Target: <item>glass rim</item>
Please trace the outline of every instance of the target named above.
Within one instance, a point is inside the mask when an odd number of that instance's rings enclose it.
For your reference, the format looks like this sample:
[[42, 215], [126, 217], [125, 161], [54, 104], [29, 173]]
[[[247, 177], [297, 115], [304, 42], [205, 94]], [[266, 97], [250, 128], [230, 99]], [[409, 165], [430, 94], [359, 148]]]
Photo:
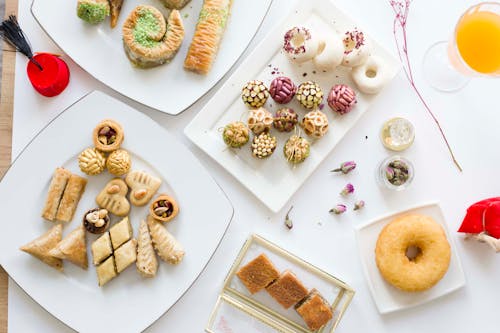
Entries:
[[451, 42], [453, 46], [453, 50], [458, 56], [457, 58], [467, 71], [477, 77], [491, 77], [500, 76], [500, 69], [495, 72], [491, 73], [482, 73], [475, 70], [471, 67], [468, 64], [463, 58], [458, 48], [457, 42], [458, 28], [465, 16], [475, 8], [480, 6], [487, 5], [498, 6], [500, 11], [500, 2], [484, 1], [485, 2], [480, 2], [470, 6], [462, 13], [457, 22], [454, 29], [453, 38]]

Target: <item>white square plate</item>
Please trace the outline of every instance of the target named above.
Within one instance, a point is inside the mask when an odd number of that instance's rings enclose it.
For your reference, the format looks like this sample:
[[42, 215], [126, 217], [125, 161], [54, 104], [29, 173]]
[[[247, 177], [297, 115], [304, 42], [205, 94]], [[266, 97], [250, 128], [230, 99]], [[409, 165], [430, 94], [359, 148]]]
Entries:
[[[437, 203], [429, 203], [421, 205], [382, 217], [356, 228], [356, 235], [363, 268], [368, 285], [380, 313], [384, 314], [426, 303], [459, 289], [465, 285], [465, 277], [455, 244], [453, 239], [450, 235], [440, 207]], [[446, 235], [451, 247], [451, 259], [448, 271], [439, 283], [427, 291], [415, 293], [409, 293], [401, 291], [391, 285], [384, 280], [377, 267], [375, 259], [375, 248], [378, 237], [383, 227], [395, 217], [403, 214], [420, 214], [429, 216], [442, 225], [445, 231]]]
[[[232, 217], [233, 209], [225, 194], [193, 155], [170, 134], [151, 119], [138, 111], [100, 92], [93, 92], [81, 99], [62, 113], [36, 136], [15, 161], [0, 183], [0, 201], [4, 210], [2, 232], [0, 232], [0, 263], [17, 284], [47, 311], [78, 332], [138, 332], [145, 329], [172, 306], [189, 288], [207, 264], [222, 238]], [[95, 268], [90, 262], [88, 271], [64, 262], [64, 272], [59, 272], [20, 250], [21, 246], [47, 231], [54, 224], [40, 218], [50, 180], [56, 167], [63, 166], [72, 172], [80, 174], [77, 157], [82, 150], [92, 145], [92, 130], [102, 119], [112, 118], [123, 126], [125, 137], [122, 147], [130, 152], [132, 157], [132, 170], [145, 170], [163, 179], [161, 190], [174, 196], [180, 207], [179, 215], [166, 227], [183, 244], [186, 254], [182, 262], [175, 266], [160, 262], [157, 277], [150, 279], [141, 278], [134, 264], [102, 288], [98, 287]], [[95, 197], [113, 176], [105, 172], [97, 176], [86, 176], [88, 183], [72, 222], [63, 224], [63, 237], [80, 225], [86, 211], [96, 206]], [[132, 207], [129, 215], [135, 238], [140, 221], [148, 215], [148, 206]], [[91, 261], [90, 243], [98, 236], [87, 234], [87, 253]], [[112, 216], [112, 223], [120, 220]]]
[[[268, 86], [274, 77], [282, 75], [289, 76], [297, 85], [304, 81], [311, 80], [316, 81], [322, 88], [326, 97], [333, 84], [342, 83], [355, 87], [348, 69], [340, 68], [330, 73], [321, 73], [315, 71], [311, 62], [301, 66], [293, 65], [281, 51], [284, 32], [294, 26], [309, 26], [324, 34], [337, 32], [341, 33], [361, 26], [341, 12], [330, 0], [299, 1], [297, 7], [293, 8], [285, 19], [272, 30], [248, 57], [185, 129], [186, 136], [215, 160], [274, 212], [278, 212], [369, 108], [378, 95], [369, 95], [357, 92], [358, 102], [354, 109], [347, 115], [337, 116], [326, 106], [324, 110], [330, 121], [330, 130], [323, 138], [312, 143], [309, 158], [299, 165], [291, 166], [283, 156], [282, 149], [286, 140], [291, 134], [272, 131], [278, 140], [278, 146], [274, 154], [265, 160], [258, 160], [251, 155], [249, 144], [240, 149], [227, 149], [222, 139], [221, 129], [230, 122], [246, 119], [248, 109], [241, 100], [241, 89], [246, 82], [255, 79], [261, 80]], [[372, 52], [384, 58], [388, 65], [388, 75], [391, 80], [400, 69], [400, 64], [388, 51], [371, 39], [373, 47]], [[299, 113], [300, 119], [306, 112], [295, 100], [288, 105]], [[278, 107], [270, 97], [265, 107], [273, 113]]]
[[131, 65], [124, 52], [122, 38], [122, 26], [130, 12], [139, 4], [153, 5], [165, 14], [169, 13], [159, 0], [124, 1], [117, 25], [113, 30], [109, 25], [109, 18], [99, 25], [90, 25], [78, 18], [76, 14], [76, 0], [33, 0], [31, 11], [34, 17], [44, 31], [64, 52], [93, 77], [125, 96], [147, 106], [172, 115], [177, 115], [189, 107], [210, 90], [229, 70], [242, 54], [256, 33], [269, 9], [272, 0], [259, 0], [259, 6], [253, 1], [234, 1], [226, 30], [217, 57], [209, 74], [200, 75], [184, 70], [183, 63], [194, 32], [203, 1], [193, 0], [184, 7], [181, 12], [186, 32], [184, 40], [178, 53], [170, 63], [150, 69], [141, 69]]

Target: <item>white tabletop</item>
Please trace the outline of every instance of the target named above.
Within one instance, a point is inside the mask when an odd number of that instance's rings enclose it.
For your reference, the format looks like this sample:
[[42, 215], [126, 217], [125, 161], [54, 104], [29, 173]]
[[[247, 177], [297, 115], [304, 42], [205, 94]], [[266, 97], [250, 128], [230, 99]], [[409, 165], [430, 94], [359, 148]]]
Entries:
[[[70, 61], [71, 82], [64, 94], [52, 99], [43, 98], [33, 91], [25, 75], [25, 58], [17, 56], [16, 71], [13, 140], [13, 157], [17, 155], [33, 136], [62, 110], [90, 90], [99, 89], [141, 110], [172, 132], [196, 154], [231, 198], [235, 209], [235, 217], [225, 237], [210, 263], [194, 285], [176, 305], [149, 328], [148, 332], [202, 332], [228, 269], [245, 239], [252, 233], [258, 233], [349, 283], [357, 292], [351, 305], [338, 328], [338, 332], [442, 332], [499, 331], [495, 320], [498, 309], [496, 302], [500, 293], [500, 256], [482, 244], [463, 241], [463, 236], [454, 232], [461, 222], [466, 208], [473, 202], [486, 197], [499, 195], [500, 178], [496, 172], [500, 164], [500, 154], [497, 144], [500, 140], [499, 80], [475, 79], [464, 90], [454, 94], [438, 93], [427, 85], [421, 75], [422, 56], [433, 42], [448, 38], [460, 13], [475, 1], [450, 0], [446, 1], [413, 1], [408, 25], [409, 46], [417, 83], [441, 122], [464, 170], [460, 174], [452, 163], [436, 128], [410, 88], [402, 73], [389, 85], [374, 105], [279, 214], [273, 214], [207, 156], [188, 142], [181, 131], [218, 87], [178, 117], [170, 117], [132, 102], [99, 83]], [[439, 200], [452, 235], [455, 239], [467, 279], [465, 288], [425, 305], [383, 316], [379, 314], [371, 297], [363, 274], [355, 241], [353, 227], [385, 214], [431, 200]], [[382, 146], [378, 137], [381, 124], [386, 120], [399, 115], [410, 119], [416, 127], [416, 142], [404, 155], [415, 163], [416, 173], [412, 188], [400, 193], [388, 192], [377, 187], [374, 175], [377, 163], [389, 154]], [[9, 285], [9, 332], [68, 332], [72, 331], [47, 313], [11, 281]], [[359, 22], [362, 27], [389, 49], [395, 51], [392, 33], [392, 11], [387, 1], [360, 0], [356, 1], [338, 0], [336, 4]], [[30, 38], [35, 51], [59, 52], [38, 27], [29, 12], [30, 0], [19, 0], [19, 17], [22, 26]], [[365, 209], [356, 213], [350, 212], [338, 217], [329, 214], [328, 209], [341, 200], [337, 194], [348, 181], [356, 186], [356, 197], [367, 202]], [[254, 47], [291, 6], [289, 0], [274, 0], [271, 10], [250, 48]], [[360, 166], [348, 176], [331, 175], [328, 171], [343, 161], [354, 159]], [[289, 232], [283, 225], [284, 212], [291, 204], [295, 207], [292, 214], [294, 228]], [[109, 318], [116, 321], [119, 332], [119, 318]], [[347, 201], [352, 205], [354, 198]]]

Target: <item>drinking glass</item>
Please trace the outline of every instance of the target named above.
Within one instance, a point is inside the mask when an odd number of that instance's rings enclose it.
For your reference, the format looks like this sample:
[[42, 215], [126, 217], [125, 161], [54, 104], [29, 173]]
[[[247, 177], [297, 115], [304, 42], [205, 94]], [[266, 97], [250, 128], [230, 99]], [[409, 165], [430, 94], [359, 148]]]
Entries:
[[425, 54], [423, 66], [425, 77], [431, 86], [439, 90], [449, 92], [460, 90], [469, 82], [472, 77], [500, 77], [500, 2], [482, 2], [469, 8], [459, 19], [452, 37], [449, 41], [438, 42], [432, 45]]

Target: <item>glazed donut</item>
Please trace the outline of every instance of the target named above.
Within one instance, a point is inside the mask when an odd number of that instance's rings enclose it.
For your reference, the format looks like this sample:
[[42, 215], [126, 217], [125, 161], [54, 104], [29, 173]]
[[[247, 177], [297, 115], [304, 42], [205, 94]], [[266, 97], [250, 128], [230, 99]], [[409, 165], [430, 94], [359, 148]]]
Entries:
[[352, 69], [351, 74], [354, 81], [358, 87], [360, 91], [369, 94], [375, 94], [379, 92], [384, 87], [388, 80], [388, 73], [387, 75], [388, 68], [384, 60], [378, 56], [373, 55], [369, 57], [365, 63], [359, 66]]
[[317, 54], [319, 46], [319, 41], [310, 29], [305, 27], [294, 27], [287, 31], [284, 36], [284, 42], [283, 49], [288, 58], [293, 61], [297, 63], [302, 63], [310, 60]]
[[[451, 256], [451, 250], [443, 228], [431, 218], [427, 216], [414, 214], [398, 217], [386, 225], [381, 232], [376, 243], [375, 256], [377, 266], [382, 276], [387, 282], [401, 290], [410, 292], [423, 291], [432, 287], [438, 283], [448, 270]], [[408, 253], [413, 250], [413, 254]]]
[[355, 67], [360, 65], [364, 63], [368, 58], [370, 54], [370, 45], [363, 32], [355, 29], [355, 30], [345, 32], [343, 40], [344, 48], [344, 55], [342, 65], [348, 67]]
[[338, 35], [332, 35], [326, 41], [320, 41], [317, 55], [313, 58], [313, 62], [316, 68], [321, 71], [326, 72], [331, 71], [338, 67], [342, 63], [344, 55], [344, 48], [342, 40]]

